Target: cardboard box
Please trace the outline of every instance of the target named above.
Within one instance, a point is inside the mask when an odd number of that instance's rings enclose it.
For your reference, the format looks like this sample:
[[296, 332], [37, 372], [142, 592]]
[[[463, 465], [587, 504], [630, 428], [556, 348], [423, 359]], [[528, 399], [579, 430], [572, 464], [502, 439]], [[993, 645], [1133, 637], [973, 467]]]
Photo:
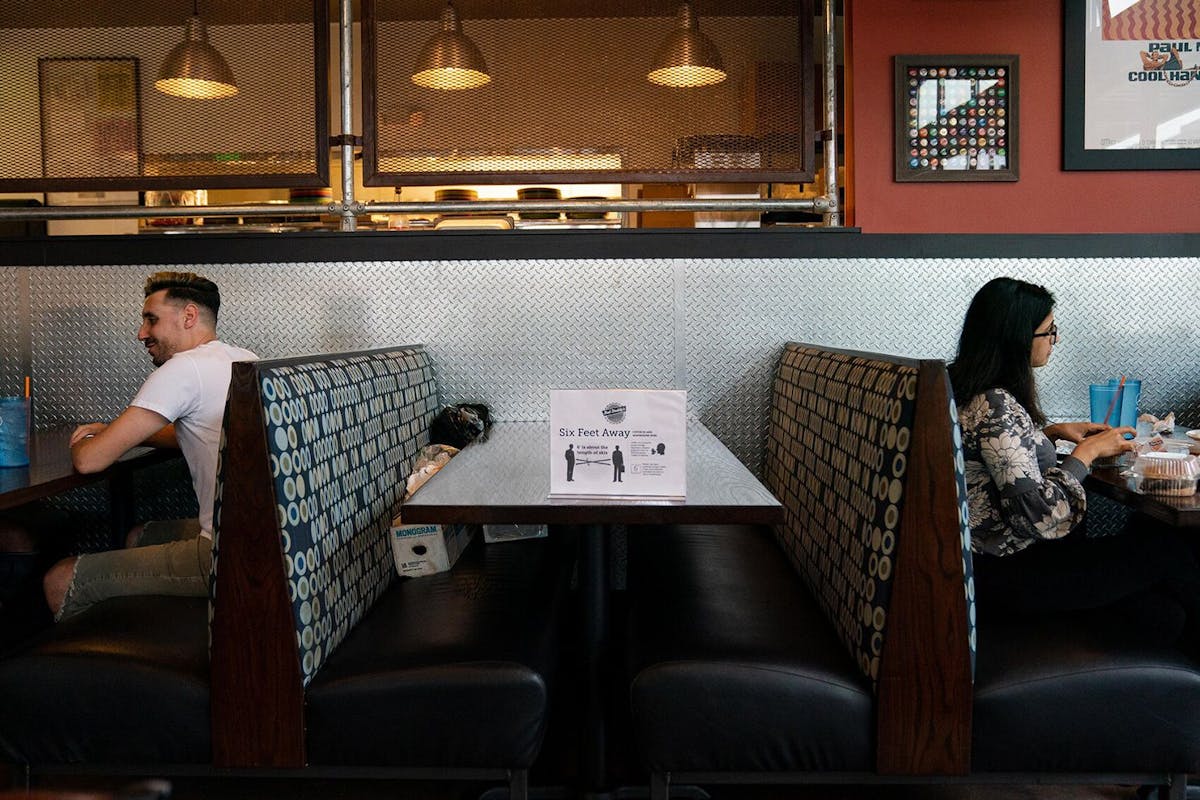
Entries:
[[403, 524], [398, 517], [391, 528], [391, 544], [397, 572], [402, 576], [417, 576], [433, 574], [449, 570], [469, 544], [476, 530], [476, 526], [462, 525], [445, 526], [428, 524]]
[[493, 525], [484, 524], [483, 528], [485, 544], [532, 538], [542, 538], [548, 536], [548, 526], [543, 524], [538, 525], [505, 524]]

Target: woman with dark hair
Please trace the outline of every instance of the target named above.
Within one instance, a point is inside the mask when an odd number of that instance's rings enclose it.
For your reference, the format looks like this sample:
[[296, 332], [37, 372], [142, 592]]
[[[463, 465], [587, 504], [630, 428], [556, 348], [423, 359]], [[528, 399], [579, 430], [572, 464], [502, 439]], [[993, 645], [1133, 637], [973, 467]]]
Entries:
[[[1118, 455], [1134, 448], [1124, 437], [1134, 429], [1087, 422], [1047, 423], [1039, 405], [1033, 371], [1047, 363], [1059, 338], [1052, 294], [1042, 286], [1002, 276], [988, 282], [975, 295], [965, 315], [956, 358], [948, 368], [957, 404], [962, 432], [977, 599], [981, 617], [1092, 609], [1117, 605], [1132, 613], [1130, 624], [1144, 629], [1148, 618], [1168, 639], [1178, 636], [1184, 617], [1200, 624], [1200, 568], [1186, 542], [1174, 532], [1149, 525], [1116, 536], [1087, 538], [1081, 529], [1088, 501], [1081, 483], [1095, 459]], [[1058, 464], [1054, 439], [1076, 442], [1073, 453]]]

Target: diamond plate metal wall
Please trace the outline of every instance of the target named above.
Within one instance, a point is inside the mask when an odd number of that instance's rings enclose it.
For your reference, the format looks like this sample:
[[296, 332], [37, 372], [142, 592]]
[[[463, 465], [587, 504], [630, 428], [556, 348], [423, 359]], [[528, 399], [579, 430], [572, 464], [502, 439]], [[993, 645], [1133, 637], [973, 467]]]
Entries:
[[958, 300], [974, 282], [960, 274], [960, 263], [941, 268], [926, 261], [850, 259], [817, 261], [794, 260], [718, 261], [689, 264], [686, 268], [685, 333], [681, 345], [686, 352], [690, 409], [752, 470], [759, 471], [765, 438], [772, 367], [784, 342], [795, 341], [902, 355], [944, 357], [953, 341], [961, 315]]
[[[222, 287], [221, 331], [224, 339], [251, 348], [264, 357], [311, 352], [333, 352], [405, 343], [426, 343], [435, 360], [443, 402], [484, 401], [499, 419], [540, 419], [548, 416], [548, 389], [603, 385], [666, 388], [674, 387], [673, 294], [670, 268], [638, 261], [532, 261], [297, 264], [201, 269]], [[278, 281], [279, 269], [287, 270], [288, 280]]]
[[97, 420], [111, 420], [123, 409], [152, 367], [135, 337], [141, 314], [141, 288], [146, 275], [120, 267], [78, 267], [33, 269], [30, 284], [31, 306], [31, 332], [37, 427], [50, 427]]
[[[1141, 409], [1160, 415], [1174, 409], [1178, 419], [1200, 425], [1200, 369], [1179, 368], [1192, 363], [1200, 339], [1195, 310], [1200, 302], [1199, 259], [883, 259], [714, 261], [687, 264], [685, 285], [686, 332], [679, 345], [687, 352], [687, 384], [690, 408], [752, 469], [759, 470], [766, 427], [770, 370], [782, 342], [794, 340], [915, 357], [953, 359], [961, 320], [975, 291], [993, 276], [1010, 275], [1046, 285], [1056, 296], [1056, 318], [1063, 337], [1049, 364], [1038, 372], [1043, 409], [1054, 419], [1087, 418], [1087, 383], [1123, 374], [1143, 379]], [[1167, 287], [1168, 300], [1154, 292], [1135, 289], [1150, 285]]]
[[446, 306], [431, 344], [447, 401], [481, 400], [491, 404], [500, 419], [543, 419], [549, 416], [548, 393], [549, 388], [623, 387], [668, 388], [675, 387], [673, 289], [670, 270], [656, 261], [536, 261], [446, 265], [439, 272], [437, 291]]
[[[1200, 308], [1200, 258], [1124, 259], [797, 259], [721, 260], [598, 259], [194, 265], [222, 286], [221, 337], [266, 356], [343, 351], [403, 343], [426, 343], [438, 369], [443, 403], [473, 400], [489, 403], [498, 419], [544, 419], [549, 387], [608, 386], [688, 389], [690, 409], [755, 472], [761, 468], [771, 370], [782, 343], [795, 340], [916, 357], [952, 358], [962, 316], [974, 291], [993, 276], [1011, 275], [1047, 285], [1057, 296], [1056, 318], [1063, 337], [1050, 363], [1038, 373], [1043, 405], [1052, 418], [1081, 418], [1087, 414], [1087, 382], [1123, 374], [1143, 378], [1142, 409], [1159, 415], [1173, 409], [1180, 420], [1200, 425], [1200, 370], [1187, 369], [1200, 342], [1195, 309]], [[74, 266], [31, 269], [33, 367], [38, 394], [38, 426], [112, 418], [131, 397], [151, 366], [134, 337], [140, 311], [142, 283], [153, 268]], [[0, 281], [12, 283], [12, 270], [4, 270]], [[1166, 287], [1163, 292], [1139, 291], [1148, 286]], [[8, 313], [0, 329], [8, 337]]]
[[25, 350], [24, 337], [22, 331], [21, 289], [19, 283], [24, 268], [16, 267], [0, 267], [0, 396], [16, 394], [23, 389]]

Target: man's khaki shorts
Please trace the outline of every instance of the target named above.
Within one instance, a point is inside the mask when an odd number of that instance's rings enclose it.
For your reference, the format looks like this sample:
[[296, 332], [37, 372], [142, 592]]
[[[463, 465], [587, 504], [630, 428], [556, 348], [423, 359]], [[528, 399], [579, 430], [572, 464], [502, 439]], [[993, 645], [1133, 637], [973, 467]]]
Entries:
[[77, 560], [72, 580], [57, 620], [68, 618], [101, 601], [112, 597], [146, 595], [207, 596], [212, 564], [212, 540], [201, 535], [198, 521], [193, 519], [146, 523], [136, 547], [80, 555]]

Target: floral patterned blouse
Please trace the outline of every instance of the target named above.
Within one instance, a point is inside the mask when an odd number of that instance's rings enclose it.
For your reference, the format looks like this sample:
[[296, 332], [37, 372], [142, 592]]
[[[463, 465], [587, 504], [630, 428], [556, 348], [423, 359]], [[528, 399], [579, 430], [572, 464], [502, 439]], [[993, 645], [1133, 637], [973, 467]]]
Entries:
[[1038, 540], [1059, 538], [1068, 534], [1083, 518], [1086, 508], [1086, 495], [1081, 483], [1088, 470], [1078, 459], [1069, 456], [1058, 466], [1054, 445], [1034, 423], [1025, 408], [1005, 389], [993, 389], [974, 397], [959, 407], [959, 420], [962, 431], [973, 552], [1003, 556], [1018, 552]]

